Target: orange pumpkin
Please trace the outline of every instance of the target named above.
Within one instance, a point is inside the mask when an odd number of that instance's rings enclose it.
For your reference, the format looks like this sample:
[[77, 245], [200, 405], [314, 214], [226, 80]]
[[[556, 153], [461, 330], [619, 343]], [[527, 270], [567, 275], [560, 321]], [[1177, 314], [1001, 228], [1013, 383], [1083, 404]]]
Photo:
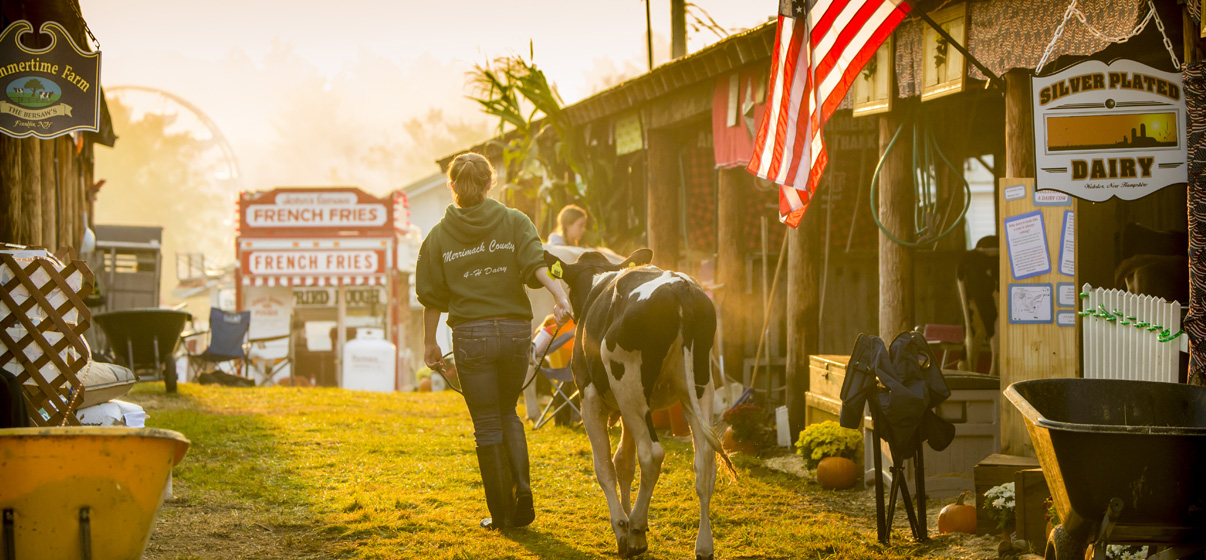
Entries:
[[418, 392], [431, 392], [431, 381], [430, 376], [419, 381], [417, 389]]
[[758, 453], [758, 447], [756, 443], [736, 439], [734, 429], [730, 426], [724, 431], [722, 443], [724, 449], [730, 453], [741, 453], [747, 455], [756, 456]]
[[938, 529], [941, 534], [956, 532], [975, 534], [977, 527], [977, 513], [975, 505], [965, 505], [964, 501], [969, 495], [968, 491], [958, 496], [957, 503], [945, 506], [940, 513], [938, 521]]
[[843, 457], [826, 457], [819, 462], [816, 471], [817, 482], [823, 489], [844, 490], [854, 487], [858, 479], [856, 464], [851, 460]]

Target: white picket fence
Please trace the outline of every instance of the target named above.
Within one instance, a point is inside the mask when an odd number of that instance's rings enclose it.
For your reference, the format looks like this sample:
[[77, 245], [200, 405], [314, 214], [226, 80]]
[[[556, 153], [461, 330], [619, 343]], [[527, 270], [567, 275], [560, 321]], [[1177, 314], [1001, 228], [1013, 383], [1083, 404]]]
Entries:
[[1084, 357], [1083, 377], [1095, 379], [1116, 379], [1177, 382], [1179, 356], [1185, 336], [1181, 329], [1181, 305], [1177, 302], [1168, 302], [1161, 298], [1130, 293], [1122, 290], [1094, 288], [1085, 283], [1080, 294]]

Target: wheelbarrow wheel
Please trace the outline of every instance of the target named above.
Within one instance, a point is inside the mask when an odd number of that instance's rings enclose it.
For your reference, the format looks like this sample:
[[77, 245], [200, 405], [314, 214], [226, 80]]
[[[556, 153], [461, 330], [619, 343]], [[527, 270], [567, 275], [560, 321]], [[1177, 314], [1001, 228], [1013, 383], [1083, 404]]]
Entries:
[[1065, 531], [1062, 524], [1054, 527], [1048, 537], [1044, 556], [1044, 560], [1084, 560], [1086, 556], [1087, 543], [1077, 543], [1075, 539], [1066, 531]]

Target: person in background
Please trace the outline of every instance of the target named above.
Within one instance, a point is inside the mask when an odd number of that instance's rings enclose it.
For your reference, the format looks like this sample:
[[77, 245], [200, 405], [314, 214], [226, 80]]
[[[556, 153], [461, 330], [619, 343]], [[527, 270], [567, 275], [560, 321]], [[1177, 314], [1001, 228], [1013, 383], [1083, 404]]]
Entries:
[[490, 529], [528, 526], [535, 518], [530, 481], [530, 467], [523, 423], [515, 413], [528, 365], [532, 316], [531, 305], [523, 286], [544, 287], [553, 295], [555, 319], [563, 324], [570, 316], [570, 305], [560, 284], [547, 274], [543, 250], [535, 227], [526, 215], [485, 196], [495, 183], [494, 170], [486, 158], [473, 152], [456, 155], [447, 172], [454, 202], [422, 242], [415, 275], [417, 296], [424, 309], [424, 362], [438, 372], [444, 367], [443, 352], [435, 338], [441, 312], [448, 313], [448, 324], [452, 329], [455, 360], [464, 395], [473, 422], [477, 456], [490, 517], [482, 520], [479, 526]]
[[552, 245], [565, 245], [578, 246], [586, 230], [588, 215], [584, 209], [578, 206], [571, 204], [563, 207], [557, 217], [557, 225], [554, 231], [548, 236], [548, 243]]

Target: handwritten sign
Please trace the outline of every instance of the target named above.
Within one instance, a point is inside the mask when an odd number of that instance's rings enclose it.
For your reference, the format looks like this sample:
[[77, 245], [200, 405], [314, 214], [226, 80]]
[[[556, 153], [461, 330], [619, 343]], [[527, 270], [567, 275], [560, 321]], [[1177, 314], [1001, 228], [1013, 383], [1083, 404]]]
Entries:
[[1004, 219], [1007, 249], [1014, 279], [1020, 280], [1048, 273], [1052, 270], [1047, 245], [1045, 228], [1041, 211], [1030, 212]]

